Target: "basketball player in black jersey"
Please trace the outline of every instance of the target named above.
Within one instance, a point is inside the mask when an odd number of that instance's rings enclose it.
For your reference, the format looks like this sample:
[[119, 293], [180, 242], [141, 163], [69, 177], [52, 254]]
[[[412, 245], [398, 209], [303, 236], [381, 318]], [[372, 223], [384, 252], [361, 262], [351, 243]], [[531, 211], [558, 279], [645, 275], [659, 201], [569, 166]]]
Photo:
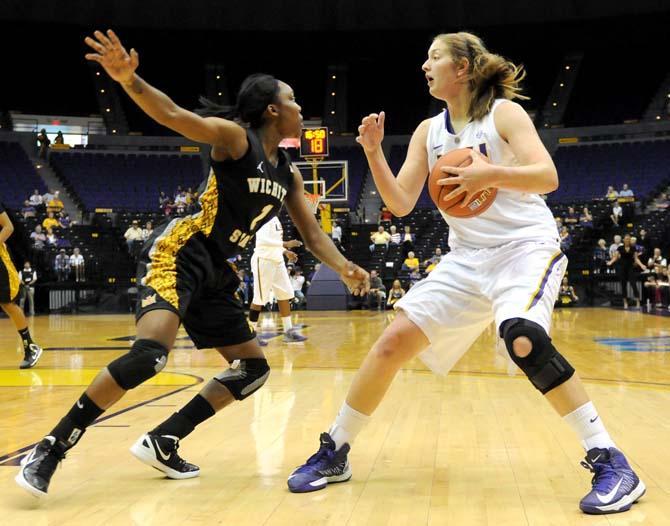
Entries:
[[108, 364], [51, 432], [24, 458], [16, 483], [37, 497], [46, 495], [55, 468], [93, 422], [127, 392], [157, 374], [165, 365], [181, 322], [198, 348], [214, 348], [233, 366], [214, 377], [186, 406], [137, 441], [130, 451], [142, 461], [166, 473], [169, 478], [189, 478], [199, 475], [199, 468], [181, 459], [177, 453], [179, 442], [199, 424], [233, 401], [245, 399], [262, 386], [271, 371], [245, 316], [242, 303], [235, 294], [240, 281], [226, 259], [244, 249], [261, 226], [278, 213], [284, 202], [308, 249], [336, 271], [354, 294], [365, 293], [369, 287], [369, 274], [344, 258], [321, 228], [303, 200], [303, 178], [278, 145], [286, 137], [299, 137], [302, 125], [301, 111], [290, 86], [268, 75], [252, 75], [243, 82], [236, 102], [237, 117], [249, 127], [218, 117], [204, 117], [177, 106], [171, 99], [135, 74], [140, 60], [134, 48], [128, 53], [112, 30], [104, 34], [98, 31], [85, 41], [94, 51], [85, 57], [100, 64], [144, 112], [161, 124], [190, 139], [212, 145], [210, 174], [200, 191], [198, 211], [188, 216], [174, 219], [156, 229], [142, 250], [138, 271], [137, 338], [129, 352]]

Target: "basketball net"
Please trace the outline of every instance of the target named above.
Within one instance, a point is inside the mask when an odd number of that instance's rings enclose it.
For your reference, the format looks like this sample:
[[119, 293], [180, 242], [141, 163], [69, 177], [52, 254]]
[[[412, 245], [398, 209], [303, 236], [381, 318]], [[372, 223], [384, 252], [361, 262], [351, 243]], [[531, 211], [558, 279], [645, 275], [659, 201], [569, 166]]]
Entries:
[[315, 215], [317, 213], [319, 204], [322, 198], [321, 194], [314, 194], [304, 191], [304, 197], [307, 205], [312, 211]]

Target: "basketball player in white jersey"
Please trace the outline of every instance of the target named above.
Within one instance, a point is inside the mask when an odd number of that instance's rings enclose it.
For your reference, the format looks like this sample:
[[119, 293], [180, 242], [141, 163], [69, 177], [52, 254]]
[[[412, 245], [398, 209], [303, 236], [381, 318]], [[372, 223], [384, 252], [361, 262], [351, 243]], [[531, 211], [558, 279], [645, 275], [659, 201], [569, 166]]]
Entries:
[[[554, 191], [558, 185], [557, 170], [524, 109], [510, 100], [519, 97], [523, 69], [488, 51], [477, 36], [463, 32], [436, 36], [423, 66], [430, 95], [447, 103], [445, 111], [421, 123], [411, 138], [407, 158], [396, 178], [390, 170], [382, 150], [384, 112], [364, 117], [357, 140], [363, 147], [376, 184], [387, 207], [397, 216], [407, 216], [416, 204], [427, 177], [439, 156], [457, 148], [472, 147], [472, 163], [469, 167], [444, 169], [449, 184], [460, 185], [444, 199], [465, 193], [464, 204], [481, 189], [498, 188], [497, 197], [489, 209], [476, 217], [457, 218], [442, 214], [449, 225], [449, 253], [428, 276], [396, 303], [397, 315], [368, 353], [329, 432], [321, 434], [319, 451], [290, 475], [287, 485], [293, 493], [320, 490], [330, 482], [344, 482], [352, 476], [346, 453], [380, 402], [400, 367], [418, 354], [433, 371], [446, 374], [493, 320], [510, 356], [578, 436], [587, 453], [582, 465], [593, 472], [592, 489], [579, 503], [585, 513], [599, 514], [626, 511], [646, 490], [611, 439], [572, 366], [552, 344], [549, 334], [553, 307], [567, 263], [561, 251], [552, 214], [538, 195]], [[486, 154], [492, 164], [483, 161], [479, 152]]]
[[[275, 216], [257, 231], [255, 249], [251, 259], [251, 268], [253, 275], [254, 290], [252, 303], [250, 309], [249, 318], [252, 325], [256, 329], [262, 306], [272, 301], [272, 296], [276, 297], [278, 304], [284, 332], [283, 341], [290, 343], [301, 342], [308, 339], [292, 326], [290, 310], [290, 304], [294, 297], [294, 292], [284, 261], [284, 255], [292, 262], [297, 261], [297, 255], [289, 249], [301, 246], [302, 242], [295, 240], [283, 241], [283, 228], [279, 218]], [[258, 335], [258, 343], [264, 347], [268, 343]]]

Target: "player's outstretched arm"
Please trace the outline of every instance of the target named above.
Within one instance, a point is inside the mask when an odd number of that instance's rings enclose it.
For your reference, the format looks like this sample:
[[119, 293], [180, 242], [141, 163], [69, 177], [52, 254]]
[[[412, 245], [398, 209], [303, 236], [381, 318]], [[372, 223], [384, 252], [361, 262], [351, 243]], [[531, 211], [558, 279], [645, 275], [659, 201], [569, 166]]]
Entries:
[[371, 114], [363, 118], [362, 122], [358, 129], [359, 135], [355, 140], [363, 147], [376, 185], [385, 204], [394, 215], [400, 217], [407, 215], [412, 211], [418, 199], [428, 174], [428, 161], [426, 147], [428, 128], [430, 124], [429, 120], [422, 122], [415, 131], [410, 142], [406, 159], [396, 178], [389, 167], [381, 146], [384, 135], [385, 112], [378, 114]]
[[139, 65], [139, 56], [134, 48], [127, 52], [117, 35], [111, 29], [105, 34], [100, 31], [94, 31], [94, 38], [86, 37], [84, 42], [96, 52], [86, 54], [85, 58], [100, 64], [111, 78], [120, 83], [124, 90], [143, 111], [157, 122], [194, 141], [220, 146], [227, 150], [234, 159], [243, 155], [248, 148], [245, 130], [235, 122], [216, 117], [202, 117], [179, 106], [165, 94], [140, 78], [136, 71]]
[[292, 187], [287, 196], [286, 201], [287, 209], [303, 240], [307, 249], [314, 254], [317, 258], [337, 272], [352, 294], [359, 295], [367, 293], [370, 287], [369, 276], [367, 272], [344, 257], [334, 244], [331, 238], [323, 232], [312, 212], [308, 207], [304, 198], [304, 185], [302, 177], [298, 169], [293, 167], [294, 178]]

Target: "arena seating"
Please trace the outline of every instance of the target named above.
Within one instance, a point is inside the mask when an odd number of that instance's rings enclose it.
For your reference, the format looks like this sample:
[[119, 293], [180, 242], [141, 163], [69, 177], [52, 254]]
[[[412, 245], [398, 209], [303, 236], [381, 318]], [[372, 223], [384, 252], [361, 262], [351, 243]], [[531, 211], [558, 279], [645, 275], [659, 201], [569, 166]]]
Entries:
[[23, 202], [30, 197], [34, 189], [38, 189], [42, 195], [48, 191], [22, 147], [17, 142], [0, 142], [0, 196], [6, 207], [18, 210], [23, 206]]

